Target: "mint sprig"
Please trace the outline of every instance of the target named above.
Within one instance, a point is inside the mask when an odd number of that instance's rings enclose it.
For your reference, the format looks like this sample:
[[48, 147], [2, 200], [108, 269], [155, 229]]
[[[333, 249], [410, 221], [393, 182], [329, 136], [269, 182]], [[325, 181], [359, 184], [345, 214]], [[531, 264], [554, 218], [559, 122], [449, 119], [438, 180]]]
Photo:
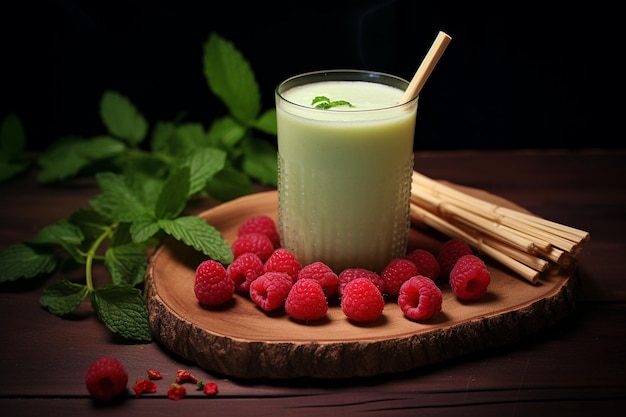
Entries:
[[318, 96], [313, 99], [311, 104], [316, 108], [321, 109], [329, 109], [333, 107], [342, 106], [356, 107], [351, 104], [351, 103], [345, 100], [339, 100], [331, 101], [328, 97], [324, 96]]
[[[152, 340], [147, 309], [141, 290], [147, 266], [147, 254], [169, 236], [226, 265], [233, 261], [233, 255], [228, 243], [217, 229], [198, 216], [183, 215], [188, 202], [192, 198], [211, 196], [217, 200], [226, 201], [252, 192], [254, 182], [277, 186], [276, 147], [258, 134], [276, 136], [275, 109], [260, 113], [260, 94], [250, 66], [232, 44], [216, 34], [211, 34], [203, 48], [204, 73], [209, 89], [222, 100], [228, 109], [227, 115], [214, 118], [207, 128], [201, 123], [178, 119], [150, 124], [129, 99], [117, 91], [105, 91], [99, 103], [100, 116], [107, 132], [90, 138], [71, 136], [60, 139], [36, 159], [40, 168], [38, 181], [43, 184], [66, 181], [77, 176], [94, 175], [101, 192], [89, 200], [89, 207], [77, 210], [67, 218], [43, 227], [33, 239], [15, 244], [0, 252], [0, 283], [58, 274], [61, 278], [44, 289], [39, 303], [51, 313], [63, 317], [72, 314], [85, 300], [89, 300], [98, 317], [110, 331], [130, 341], [147, 342]], [[0, 181], [13, 177], [28, 167], [25, 157], [25, 136], [19, 117], [11, 115], [4, 120], [0, 130]], [[111, 282], [96, 288], [93, 274], [96, 263], [104, 263]], [[78, 268], [84, 269], [84, 281], [64, 278], [65, 274]]]

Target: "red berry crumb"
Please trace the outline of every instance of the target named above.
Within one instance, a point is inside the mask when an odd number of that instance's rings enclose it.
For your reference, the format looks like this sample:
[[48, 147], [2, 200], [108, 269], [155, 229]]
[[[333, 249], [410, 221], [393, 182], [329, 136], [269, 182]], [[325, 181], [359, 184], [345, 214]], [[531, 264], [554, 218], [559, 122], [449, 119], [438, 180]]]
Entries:
[[289, 293], [285, 302], [285, 311], [293, 318], [300, 321], [309, 321], [321, 319], [326, 315], [328, 308], [328, 303], [321, 285], [317, 281], [310, 279], [300, 279], [294, 283]]
[[135, 396], [138, 397], [145, 393], [155, 393], [157, 390], [157, 386], [152, 380], [148, 379], [141, 379], [137, 380], [133, 386], [133, 391], [135, 392]]
[[235, 291], [242, 293], [248, 293], [252, 282], [257, 278], [264, 273], [264, 268], [263, 261], [254, 253], [249, 252], [243, 254], [238, 257], [226, 268], [228, 276], [233, 280], [235, 287]]
[[278, 247], [264, 263], [264, 272], [280, 272], [287, 273], [291, 278], [293, 283], [297, 280], [298, 274], [302, 266], [293, 253], [287, 249]]
[[264, 215], [258, 215], [247, 218], [238, 229], [237, 232], [238, 237], [251, 233], [261, 233], [267, 235], [270, 239], [275, 249], [280, 247], [280, 238], [278, 230], [273, 219]]
[[371, 280], [367, 278], [357, 278], [347, 283], [344, 288], [341, 300], [341, 307], [344, 314], [351, 320], [361, 323], [372, 322], [382, 315], [384, 307], [384, 299], [381, 292]]
[[231, 246], [234, 257], [235, 259], [244, 253], [253, 252], [264, 262], [270, 257], [274, 250], [274, 247], [269, 237], [262, 233], [248, 233], [237, 238]]
[[104, 401], [109, 401], [119, 396], [125, 392], [128, 381], [128, 374], [122, 363], [118, 359], [111, 357], [100, 357], [91, 363], [86, 372], [85, 377], [85, 385], [90, 395], [97, 400]]
[[148, 378], [151, 380], [158, 380], [162, 379], [162, 373], [156, 370], [150, 369], [148, 371], [147, 369]]
[[196, 270], [195, 275], [194, 292], [199, 302], [202, 306], [215, 306], [223, 304], [231, 299], [234, 293], [234, 282], [228, 275], [225, 268], [221, 263], [214, 260], [207, 260], [200, 263]]
[[172, 400], [180, 400], [186, 396], [186, 388], [179, 384], [175, 383], [170, 386], [170, 387], [167, 392], [168, 398]]
[[177, 372], [177, 376], [175, 381], [177, 384], [181, 384], [186, 382], [197, 383], [198, 379], [192, 374], [188, 371], [184, 370], [178, 370]]
[[450, 285], [452, 290], [459, 299], [464, 300], [475, 300], [481, 298], [486, 292], [491, 280], [491, 276], [489, 271], [483, 261], [475, 255], [463, 255], [456, 263], [450, 274], [449, 279]]
[[214, 382], [207, 382], [209, 383], [204, 383], [202, 388], [205, 395], [213, 396], [218, 393], [218, 385]]
[[397, 258], [390, 261], [380, 274], [385, 283], [385, 293], [392, 297], [397, 297], [401, 286], [406, 280], [413, 276], [417, 275], [418, 271], [417, 266], [409, 259]]
[[318, 281], [322, 287], [327, 298], [332, 297], [337, 294], [339, 281], [338, 276], [330, 267], [321, 261], [317, 261], [303, 267], [298, 274], [298, 279], [312, 279]]
[[438, 279], [441, 271], [441, 269], [438, 261], [434, 254], [427, 250], [423, 249], [416, 249], [406, 255], [405, 258], [410, 260], [416, 265], [418, 273], [423, 276], [426, 276], [434, 281]]
[[437, 259], [440, 266], [440, 278], [447, 280], [449, 279], [449, 275], [456, 262], [461, 256], [474, 253], [471, 248], [465, 241], [458, 239], [450, 239], [443, 244], [438, 254]]
[[285, 301], [293, 284], [292, 278], [287, 273], [281, 272], [267, 272], [253, 281], [250, 287], [250, 297], [253, 302], [265, 311], [271, 311], [279, 308], [284, 307]]
[[439, 287], [428, 277], [417, 275], [406, 281], [401, 287], [397, 302], [405, 316], [412, 320], [417, 321], [428, 320], [441, 311], [442, 307], [442, 293]]
[[382, 294], [385, 289], [385, 285], [384, 281], [378, 273], [366, 269], [360, 268], [347, 268], [340, 272], [338, 276], [339, 281], [338, 288], [338, 293], [340, 297], [343, 295], [343, 291], [346, 284], [351, 281], [357, 278], [364, 277], [370, 279], [375, 285]]

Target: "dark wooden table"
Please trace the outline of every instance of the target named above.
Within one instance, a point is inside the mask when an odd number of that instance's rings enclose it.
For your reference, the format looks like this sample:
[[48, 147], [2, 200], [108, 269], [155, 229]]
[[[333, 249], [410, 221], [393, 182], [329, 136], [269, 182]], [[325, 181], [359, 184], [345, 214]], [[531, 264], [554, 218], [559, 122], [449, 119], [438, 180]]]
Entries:
[[[239, 381], [211, 374], [165, 350], [160, 344], [125, 344], [115, 340], [103, 325], [99, 324], [88, 306], [71, 320], [57, 318], [39, 307], [39, 296], [48, 282], [34, 282], [26, 288], [9, 285], [0, 286], [0, 414], [6, 416], [65, 415], [126, 415], [157, 416], [242, 415], [259, 416], [298, 415], [445, 416], [450, 415], [495, 416], [561, 415], [566, 416], [622, 416], [626, 409], [626, 150], [590, 150], [437, 152], [416, 154], [416, 169], [427, 176], [489, 191], [505, 198], [545, 218], [590, 232], [591, 238], [578, 258], [576, 278], [580, 284], [576, 311], [558, 323], [513, 344], [468, 355], [406, 373], [361, 379], [321, 380], [308, 379]], [[31, 175], [0, 186], [0, 249], [33, 237], [41, 227], [66, 217], [97, 192], [92, 182], [81, 180], [66, 188], [39, 188]], [[122, 403], [99, 407], [90, 399], [84, 385], [84, 372], [95, 357], [113, 355], [123, 362], [129, 373], [129, 386], [153, 367], [164, 374], [156, 393], [135, 399], [130, 392]], [[181, 402], [167, 399], [166, 392], [178, 369], [188, 370], [202, 380], [217, 382], [220, 394], [209, 398], [191, 388]], [[206, 199], [190, 209], [199, 212], [216, 203]]]

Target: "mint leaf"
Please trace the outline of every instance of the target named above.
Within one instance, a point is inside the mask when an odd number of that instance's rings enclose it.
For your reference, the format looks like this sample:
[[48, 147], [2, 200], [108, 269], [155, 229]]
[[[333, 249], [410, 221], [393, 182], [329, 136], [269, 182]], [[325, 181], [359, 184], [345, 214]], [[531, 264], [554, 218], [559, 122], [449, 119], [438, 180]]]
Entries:
[[198, 216], [184, 216], [172, 220], [166, 219], [159, 219], [158, 223], [163, 230], [168, 234], [199, 251], [205, 254], [211, 258], [224, 264], [230, 264], [233, 260], [233, 254], [229, 244], [217, 229]]
[[251, 68], [249, 64], [231, 42], [227, 41], [215, 33], [211, 33], [203, 48], [204, 52], [203, 58], [204, 74], [210, 89], [216, 96], [220, 98], [235, 118], [245, 125], [249, 125], [253, 123], [260, 111], [261, 105], [259, 88]]
[[189, 152], [208, 145], [208, 139], [206, 133], [202, 124], [198, 123], [187, 123], [182, 125], [177, 126], [174, 134], [175, 144], [174, 149], [170, 149], [170, 151], [177, 155]]
[[111, 284], [96, 289], [90, 294], [93, 307], [99, 317], [108, 329], [126, 339], [135, 341], [148, 342], [152, 341], [152, 334], [149, 324], [147, 307], [143, 298], [141, 290], [128, 286]]
[[185, 199], [203, 190], [209, 180], [217, 173], [224, 168], [227, 156], [226, 152], [220, 149], [214, 148], [200, 148], [184, 156], [178, 164], [181, 166], [190, 168], [189, 188], [188, 195]]
[[189, 186], [190, 168], [183, 166], [172, 173], [166, 181], [159, 195], [155, 209], [155, 214], [158, 219], [170, 219], [179, 215], [184, 209], [188, 199], [189, 193]]
[[0, 126], [0, 182], [5, 181], [25, 171], [31, 164], [25, 159], [24, 154], [26, 146], [26, 136], [20, 118], [15, 114], [9, 114], [2, 122]]
[[145, 118], [138, 111], [128, 98], [117, 92], [113, 91], [106, 91], [103, 95], [100, 102], [100, 117], [110, 133], [120, 138], [125, 140], [134, 147], [137, 147], [146, 137], [148, 130], [148, 124]]
[[143, 214], [143, 215], [136, 217], [134, 221], [131, 223], [129, 232], [134, 243], [140, 243], [146, 241], [156, 234], [160, 229], [159, 223], [155, 217], [147, 213]]
[[45, 226], [40, 230], [33, 241], [36, 243], [43, 243], [59, 245], [69, 253], [75, 261], [82, 263], [86, 262], [84, 256], [79, 252], [84, 239], [84, 235], [79, 227], [71, 223], [67, 220], [61, 220], [59, 222]]
[[45, 151], [38, 159], [41, 170], [38, 176], [39, 183], [48, 183], [69, 178], [76, 175], [97, 161], [113, 157], [121, 154], [126, 150], [126, 146], [121, 142], [113, 138], [106, 136], [101, 136], [88, 140], [82, 140], [78, 138], [68, 138]]
[[261, 131], [274, 136], [277, 134], [277, 130], [276, 111], [275, 109], [270, 109], [266, 111], [255, 121], [253, 126]]
[[85, 243], [90, 244], [93, 242], [104, 233], [110, 231], [109, 220], [95, 211], [87, 209], [81, 208], [72, 213], [69, 218], [69, 222], [79, 228], [83, 237], [83, 241], [81, 247], [85, 252], [89, 247], [85, 247]]
[[53, 274], [59, 265], [59, 261], [55, 256], [52, 249], [49, 245], [39, 245], [24, 243], [19, 243], [8, 247], [0, 252], [0, 282], [5, 282], [14, 281], [21, 278], [31, 278], [45, 274]]
[[91, 206], [101, 215], [119, 222], [132, 222], [134, 218], [144, 213], [147, 209], [137, 196], [137, 192], [131, 188], [123, 175], [107, 172], [95, 174], [97, 181], [103, 193], [90, 200]]
[[213, 146], [228, 150], [233, 150], [238, 143], [244, 138], [248, 130], [247, 128], [239, 123], [231, 117], [227, 116], [221, 118], [215, 119], [211, 125], [208, 134], [209, 142]]
[[113, 284], [125, 284], [133, 286], [143, 282], [147, 264], [147, 256], [142, 246], [131, 243], [119, 246], [110, 246], [105, 253], [105, 264], [111, 276]]
[[327, 97], [323, 96], [318, 96], [313, 99], [311, 104], [316, 108], [321, 109], [328, 109], [334, 107], [347, 105], [345, 106], [354, 107], [350, 102], [344, 100], [340, 100], [332, 101]]
[[74, 283], [67, 280], [61, 280], [44, 289], [40, 298], [40, 304], [47, 309], [53, 314], [59, 316], [63, 316], [69, 314], [77, 308], [78, 308], [89, 292], [88, 287], [84, 285]]
[[277, 158], [277, 153], [276, 148], [266, 141], [260, 140], [246, 140], [242, 147], [244, 154], [244, 158], [242, 168], [247, 174], [265, 184], [276, 187], [278, 181]]
[[227, 201], [250, 194], [254, 191], [253, 184], [249, 176], [229, 165], [227, 165], [208, 182], [205, 188], [208, 194], [220, 201]]

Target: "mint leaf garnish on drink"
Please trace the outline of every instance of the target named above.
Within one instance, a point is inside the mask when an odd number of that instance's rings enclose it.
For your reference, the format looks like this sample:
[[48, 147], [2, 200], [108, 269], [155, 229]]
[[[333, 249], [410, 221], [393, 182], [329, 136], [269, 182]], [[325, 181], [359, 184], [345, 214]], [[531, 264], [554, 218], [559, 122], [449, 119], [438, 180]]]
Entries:
[[342, 106], [356, 107], [351, 104], [351, 103], [345, 100], [341, 100], [331, 101], [328, 97], [324, 96], [318, 96], [313, 99], [311, 104], [316, 108], [321, 109], [329, 109], [333, 107]]

